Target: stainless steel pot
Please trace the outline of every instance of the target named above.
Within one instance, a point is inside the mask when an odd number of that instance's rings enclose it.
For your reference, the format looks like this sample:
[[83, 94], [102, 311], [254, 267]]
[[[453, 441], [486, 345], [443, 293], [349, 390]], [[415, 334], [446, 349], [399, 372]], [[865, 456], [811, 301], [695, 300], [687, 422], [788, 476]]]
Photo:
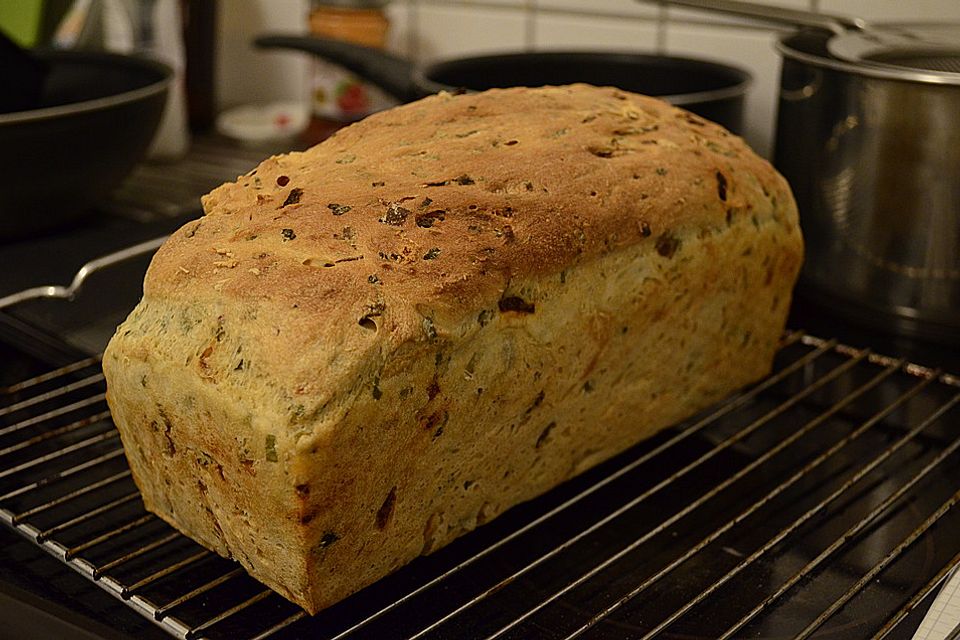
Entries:
[[925, 59], [934, 69], [948, 65], [951, 57], [932, 50], [926, 58], [914, 50], [910, 68], [888, 64], [851, 63], [833, 58], [827, 48], [829, 32], [810, 30], [781, 37], [778, 48], [783, 58], [774, 163], [790, 182], [799, 206], [808, 250], [801, 281], [805, 290], [858, 320], [916, 335], [960, 343], [960, 73], [921, 69]]
[[872, 25], [859, 18], [827, 15], [734, 0], [668, 0], [672, 4], [803, 27], [779, 39], [778, 49], [783, 58], [774, 163], [790, 182], [798, 202], [807, 248], [800, 293], [824, 302], [846, 316], [883, 329], [960, 344], [960, 25], [911, 23]]

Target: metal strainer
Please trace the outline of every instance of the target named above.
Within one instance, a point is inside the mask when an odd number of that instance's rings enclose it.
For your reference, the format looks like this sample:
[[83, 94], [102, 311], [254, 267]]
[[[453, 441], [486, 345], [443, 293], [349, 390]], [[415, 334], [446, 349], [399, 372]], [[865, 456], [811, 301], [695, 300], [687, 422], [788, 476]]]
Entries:
[[960, 24], [902, 23], [895, 25], [878, 25], [845, 31], [831, 38], [827, 45], [830, 53], [838, 58], [852, 62], [895, 68], [927, 71], [937, 73], [960, 74]]
[[864, 61], [890, 66], [928, 71], [960, 74], [960, 50], [952, 52], [924, 52], [895, 50], [878, 54], [867, 56]]
[[955, 75], [944, 80], [953, 82], [960, 79], [960, 24], [921, 23], [889, 25], [871, 24], [862, 18], [818, 13], [777, 6], [771, 6], [738, 0], [666, 0], [671, 5], [735, 15], [765, 22], [798, 27], [811, 27], [830, 31], [834, 34], [826, 44], [830, 54], [843, 61], [876, 67]]

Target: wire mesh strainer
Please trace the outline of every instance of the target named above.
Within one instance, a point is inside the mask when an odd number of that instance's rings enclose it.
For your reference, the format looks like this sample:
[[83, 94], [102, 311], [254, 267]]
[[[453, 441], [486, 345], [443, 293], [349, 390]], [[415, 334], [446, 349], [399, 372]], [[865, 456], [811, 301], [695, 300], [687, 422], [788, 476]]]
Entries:
[[827, 44], [830, 54], [837, 59], [857, 64], [896, 70], [922, 71], [937, 74], [960, 74], [960, 23], [921, 23], [871, 24], [862, 18], [828, 14], [777, 6], [771, 6], [737, 0], [669, 0], [667, 4], [734, 15], [760, 21], [797, 27], [821, 29], [833, 33]]

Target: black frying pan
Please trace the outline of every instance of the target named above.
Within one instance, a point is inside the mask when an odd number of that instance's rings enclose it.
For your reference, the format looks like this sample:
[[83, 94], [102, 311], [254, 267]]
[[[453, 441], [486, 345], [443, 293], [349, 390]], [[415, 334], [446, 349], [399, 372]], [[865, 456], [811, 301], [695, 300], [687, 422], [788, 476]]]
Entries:
[[615, 86], [625, 90], [659, 97], [721, 124], [737, 134], [741, 131], [744, 97], [751, 79], [750, 74], [744, 70], [712, 62], [678, 57], [624, 53], [572, 52], [515, 53], [455, 59], [418, 67], [411, 62], [379, 50], [339, 41], [310, 37], [273, 35], [258, 38], [255, 42], [259, 47], [301, 50], [337, 63], [405, 102], [444, 90], [451, 91], [462, 89], [477, 91], [498, 87], [560, 85], [582, 82], [603, 86]]
[[108, 194], [133, 168], [145, 153], [158, 126], [172, 72], [164, 65], [148, 60], [108, 53], [60, 52], [32, 52], [45, 69], [38, 105], [32, 109], [0, 114], [0, 239], [9, 239], [53, 227], [81, 214]]

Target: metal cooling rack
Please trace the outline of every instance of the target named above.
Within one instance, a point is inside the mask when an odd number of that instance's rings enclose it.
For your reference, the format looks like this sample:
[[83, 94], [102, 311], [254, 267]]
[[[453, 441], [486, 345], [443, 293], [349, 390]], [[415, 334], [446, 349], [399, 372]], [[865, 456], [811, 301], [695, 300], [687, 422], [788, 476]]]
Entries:
[[178, 638], [524, 638], [783, 637], [908, 638], [951, 569], [960, 563], [960, 409], [960, 379], [940, 372], [796, 332], [785, 337], [772, 376], [719, 405], [501, 517], [433, 555], [420, 560], [312, 618], [251, 578], [237, 565], [203, 549], [144, 510], [107, 411], [99, 359], [91, 358], [0, 390], [0, 519]]

